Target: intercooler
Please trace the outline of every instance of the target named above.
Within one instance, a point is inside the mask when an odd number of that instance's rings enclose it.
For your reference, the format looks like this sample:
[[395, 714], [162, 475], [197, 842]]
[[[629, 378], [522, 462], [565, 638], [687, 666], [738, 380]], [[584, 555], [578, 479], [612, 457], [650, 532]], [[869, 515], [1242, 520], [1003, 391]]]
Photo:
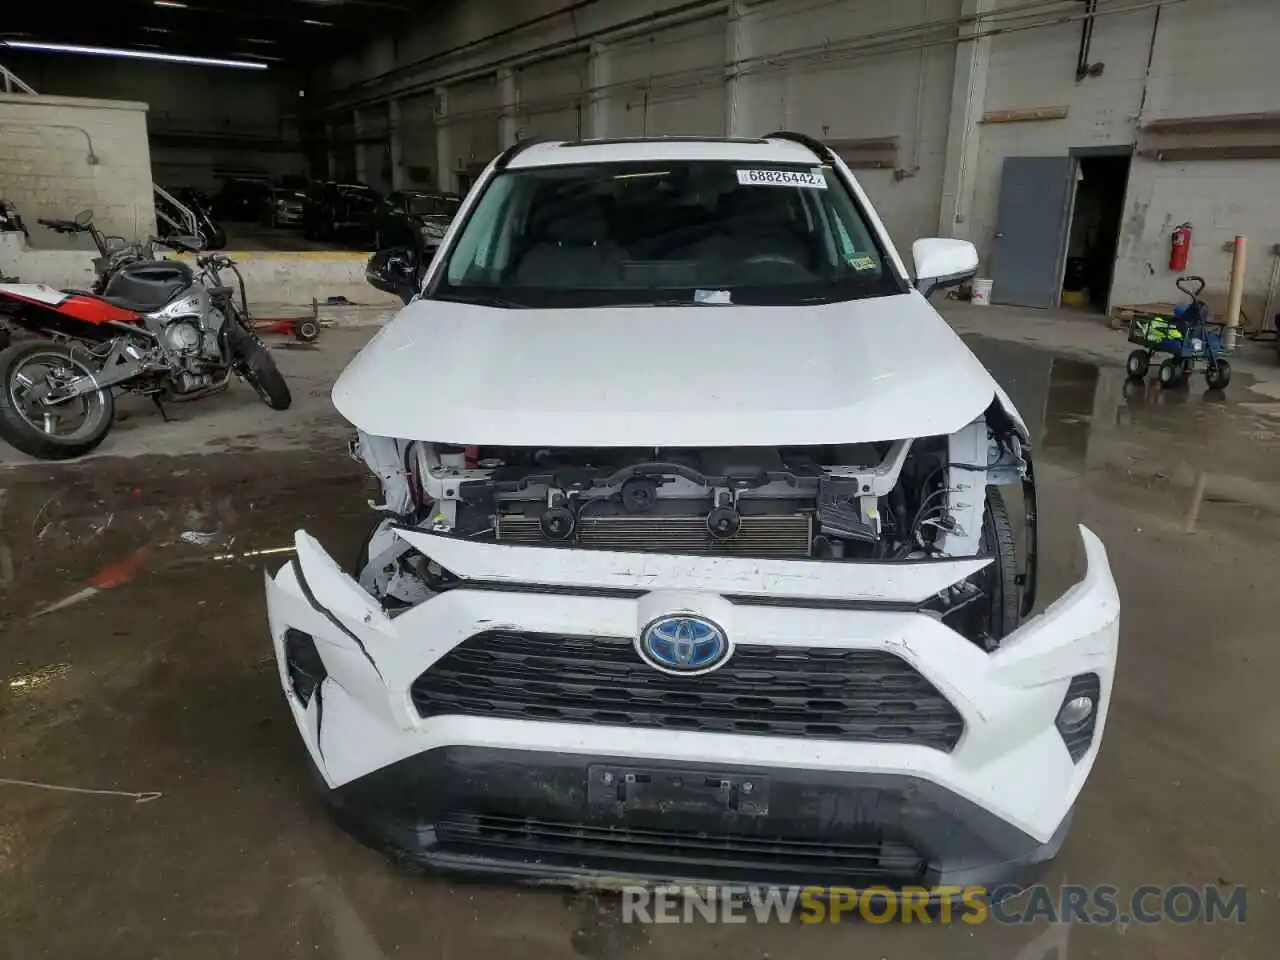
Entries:
[[[623, 515], [578, 518], [574, 540], [579, 547], [607, 550], [695, 554], [716, 553], [765, 557], [808, 557], [813, 536], [811, 515], [805, 514], [743, 516], [737, 535], [721, 540], [710, 537], [704, 516]], [[496, 518], [495, 531], [497, 540], [504, 543], [531, 545], [549, 545], [536, 516], [507, 515]]]

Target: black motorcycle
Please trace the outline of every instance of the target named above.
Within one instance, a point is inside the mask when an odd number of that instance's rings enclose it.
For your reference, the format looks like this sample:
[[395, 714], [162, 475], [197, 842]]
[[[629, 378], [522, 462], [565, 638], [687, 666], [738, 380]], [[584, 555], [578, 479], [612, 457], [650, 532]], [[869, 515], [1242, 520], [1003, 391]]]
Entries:
[[[188, 209], [196, 218], [196, 236], [204, 250], [225, 249], [227, 241], [225, 229], [212, 218], [210, 200], [201, 192], [193, 188], [183, 188], [173, 192], [172, 197]], [[165, 197], [157, 195], [156, 208], [158, 235], [163, 239], [175, 236], [191, 236], [191, 228], [182, 212]]]

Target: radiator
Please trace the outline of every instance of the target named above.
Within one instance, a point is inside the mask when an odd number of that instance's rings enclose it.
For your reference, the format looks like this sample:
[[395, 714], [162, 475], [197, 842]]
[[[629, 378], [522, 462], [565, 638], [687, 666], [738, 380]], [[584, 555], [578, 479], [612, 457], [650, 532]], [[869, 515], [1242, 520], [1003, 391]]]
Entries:
[[[704, 517], [637, 515], [579, 518], [575, 545], [585, 548], [621, 551], [643, 551], [668, 553], [746, 555], [764, 557], [808, 557], [813, 534], [811, 514], [791, 514], [785, 515], [744, 516], [737, 536], [726, 540], [714, 540], [708, 533]], [[531, 545], [547, 545], [536, 516], [499, 516], [495, 531], [498, 542]]]

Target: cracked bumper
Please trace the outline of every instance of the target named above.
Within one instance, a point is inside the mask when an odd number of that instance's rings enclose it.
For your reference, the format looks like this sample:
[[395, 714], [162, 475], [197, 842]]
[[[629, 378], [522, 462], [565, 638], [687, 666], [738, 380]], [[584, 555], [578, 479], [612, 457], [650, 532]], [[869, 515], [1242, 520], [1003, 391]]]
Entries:
[[[1117, 650], [1119, 603], [1103, 545], [1082, 527], [1087, 565], [1085, 578], [989, 655], [933, 618], [906, 608], [971, 571], [972, 560], [939, 565], [824, 564], [538, 550], [461, 542], [407, 530], [403, 537], [463, 579], [462, 585], [391, 618], [306, 533], [298, 533], [296, 559], [266, 583], [269, 619], [283, 687], [306, 748], [344, 824], [373, 844], [437, 867], [545, 877], [593, 875], [772, 881], [785, 874], [776, 862], [655, 861], [584, 844], [594, 830], [677, 831], [678, 836], [780, 832], [798, 843], [824, 841], [853, 829], [899, 838], [922, 854], [929, 883], [1017, 883], [1058, 852], [1075, 801], [1097, 756], [1110, 700]], [[822, 647], [884, 651], [903, 659], [949, 700], [964, 720], [964, 732], [951, 752], [918, 745], [630, 727], [450, 714], [422, 718], [409, 695], [412, 681], [465, 640], [492, 628], [573, 636], [632, 637], [655, 616], [679, 610], [701, 614], [724, 626], [739, 650], [752, 645]], [[667, 771], [750, 773], [769, 780], [775, 799], [765, 819], [652, 817], [592, 806], [585, 783], [601, 763]], [[1099, 686], [1097, 722], [1090, 747], [1074, 763], [1054, 722], [1073, 677], [1095, 673]], [[291, 688], [284, 651], [284, 633], [291, 628], [313, 636], [327, 675], [317, 695], [304, 704]], [[551, 850], [529, 845], [536, 824], [566, 824], [574, 843]], [[476, 833], [477, 811], [502, 827], [485, 838]], [[446, 835], [461, 815], [467, 835], [451, 843]], [[742, 593], [770, 597], [770, 605], [734, 602]], [[866, 602], [851, 610], [849, 596]]]

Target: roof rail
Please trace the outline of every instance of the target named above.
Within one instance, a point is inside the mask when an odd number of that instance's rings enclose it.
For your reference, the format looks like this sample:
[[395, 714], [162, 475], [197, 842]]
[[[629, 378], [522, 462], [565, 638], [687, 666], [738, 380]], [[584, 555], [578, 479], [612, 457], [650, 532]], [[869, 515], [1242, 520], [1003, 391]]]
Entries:
[[553, 142], [548, 138], [534, 137], [518, 141], [499, 155], [495, 162], [495, 170], [500, 171], [506, 168], [515, 157], [525, 150], [534, 145], [544, 143]]
[[791, 141], [805, 146], [814, 152], [818, 159], [828, 161], [834, 159], [834, 153], [829, 146], [806, 134], [802, 133], [786, 131], [778, 131], [767, 135], [762, 139], [777, 139]]

